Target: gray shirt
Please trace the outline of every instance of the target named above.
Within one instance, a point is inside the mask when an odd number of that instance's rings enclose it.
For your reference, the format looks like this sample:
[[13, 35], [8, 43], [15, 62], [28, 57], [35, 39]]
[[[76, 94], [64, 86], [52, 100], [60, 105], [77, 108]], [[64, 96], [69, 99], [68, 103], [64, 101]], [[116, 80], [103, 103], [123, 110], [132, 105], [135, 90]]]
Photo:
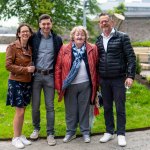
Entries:
[[41, 41], [39, 47], [37, 58], [36, 68], [44, 70], [49, 69], [53, 69], [54, 55], [54, 48], [52, 34], [50, 33], [48, 37], [49, 38], [45, 38], [43, 35], [42, 31], [41, 30], [42, 38], [41, 36]]

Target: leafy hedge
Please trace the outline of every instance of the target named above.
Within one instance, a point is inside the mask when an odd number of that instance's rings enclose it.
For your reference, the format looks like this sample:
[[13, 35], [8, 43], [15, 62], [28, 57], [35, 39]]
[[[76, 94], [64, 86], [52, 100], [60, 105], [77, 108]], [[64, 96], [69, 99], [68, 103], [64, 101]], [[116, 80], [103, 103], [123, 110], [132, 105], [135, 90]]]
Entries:
[[150, 41], [146, 41], [142, 42], [132, 42], [132, 46], [135, 47], [150, 47]]

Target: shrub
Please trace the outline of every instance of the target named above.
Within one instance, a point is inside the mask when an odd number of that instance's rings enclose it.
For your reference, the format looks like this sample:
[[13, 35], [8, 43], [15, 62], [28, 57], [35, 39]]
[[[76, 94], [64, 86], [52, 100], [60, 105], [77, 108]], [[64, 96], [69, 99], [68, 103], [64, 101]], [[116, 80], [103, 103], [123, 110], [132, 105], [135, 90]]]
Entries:
[[136, 74], [140, 74], [141, 72], [141, 68], [142, 70], [140, 62], [139, 55], [137, 55], [136, 60]]
[[145, 41], [141, 42], [132, 42], [132, 46], [135, 47], [150, 47], [150, 41]]
[[150, 85], [150, 76], [147, 76], [146, 79]]

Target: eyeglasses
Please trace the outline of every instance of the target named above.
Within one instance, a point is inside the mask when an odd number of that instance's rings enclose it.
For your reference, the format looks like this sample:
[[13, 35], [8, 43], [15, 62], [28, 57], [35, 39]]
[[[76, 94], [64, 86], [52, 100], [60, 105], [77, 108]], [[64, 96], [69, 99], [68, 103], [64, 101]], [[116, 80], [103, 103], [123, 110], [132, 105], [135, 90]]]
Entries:
[[21, 33], [29, 33], [31, 31], [27, 30], [23, 30], [25, 31], [21, 31]]
[[104, 21], [99, 21], [99, 24], [108, 23], [110, 21], [108, 20], [102, 20]]

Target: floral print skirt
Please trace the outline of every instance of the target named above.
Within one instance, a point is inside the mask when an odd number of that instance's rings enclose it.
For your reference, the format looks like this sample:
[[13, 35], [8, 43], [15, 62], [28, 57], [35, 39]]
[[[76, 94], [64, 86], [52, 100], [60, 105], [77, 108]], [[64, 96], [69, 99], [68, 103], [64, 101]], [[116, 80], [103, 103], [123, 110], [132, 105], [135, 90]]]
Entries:
[[8, 89], [7, 98], [6, 105], [11, 105], [13, 107], [18, 107], [22, 108], [26, 106], [30, 103], [31, 95], [31, 83], [29, 82], [30, 83], [21, 82], [13, 80], [8, 80]]

